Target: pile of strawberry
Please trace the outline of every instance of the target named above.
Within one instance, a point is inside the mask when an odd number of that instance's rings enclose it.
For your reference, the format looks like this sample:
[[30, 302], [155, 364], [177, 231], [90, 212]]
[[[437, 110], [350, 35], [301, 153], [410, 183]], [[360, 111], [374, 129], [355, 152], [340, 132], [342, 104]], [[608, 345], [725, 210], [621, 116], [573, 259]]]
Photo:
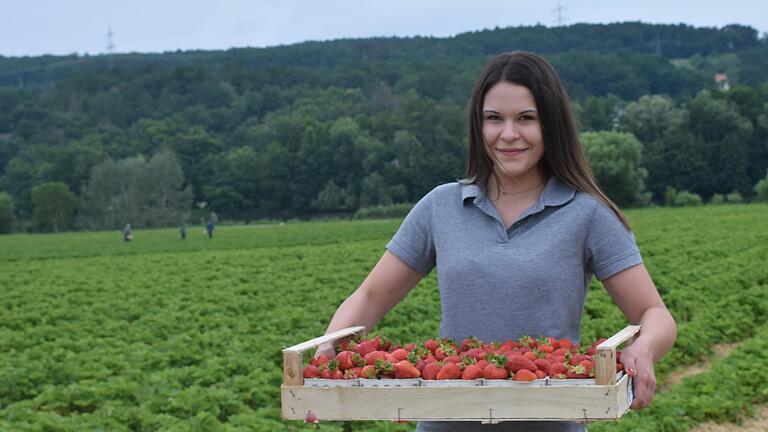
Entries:
[[[445, 338], [431, 339], [419, 344], [411, 343], [401, 347], [382, 337], [377, 336], [372, 338], [349, 342], [337, 347], [337, 355], [332, 360], [323, 355], [313, 358], [303, 371], [303, 378], [343, 379], [399, 379], [420, 378], [428, 380], [440, 380], [455, 379], [472, 380], [481, 378], [490, 379], [510, 379], [518, 381], [531, 381], [548, 377], [555, 379], [574, 379], [593, 378], [595, 363], [593, 359], [597, 346], [606, 339], [601, 339], [589, 346], [577, 346], [569, 340], [550, 337], [534, 338], [525, 336], [516, 341], [510, 340], [503, 343], [485, 343], [475, 338], [467, 338], [460, 344]], [[620, 352], [617, 352], [617, 372], [624, 369], [620, 361]]]

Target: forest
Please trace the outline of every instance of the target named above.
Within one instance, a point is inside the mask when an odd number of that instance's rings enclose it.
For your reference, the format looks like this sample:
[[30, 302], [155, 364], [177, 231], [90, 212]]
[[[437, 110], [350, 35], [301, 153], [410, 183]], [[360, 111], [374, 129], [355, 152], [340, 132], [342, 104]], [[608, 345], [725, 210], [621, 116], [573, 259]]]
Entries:
[[114, 229], [130, 222], [137, 227], [172, 226], [212, 213], [227, 221], [348, 216], [361, 209], [415, 202], [436, 185], [462, 178], [466, 166], [467, 104], [475, 77], [493, 54], [514, 50], [535, 51], [551, 61], [560, 74], [571, 97], [586, 154], [601, 186], [620, 206], [631, 207], [768, 200], [768, 37], [740, 24], [714, 28], [627, 22], [612, 24], [578, 24], [562, 27], [511, 27], [465, 33], [448, 38], [427, 37], [350, 39], [263, 48], [234, 48], [224, 51], [199, 51], [0, 58], [0, 232]]

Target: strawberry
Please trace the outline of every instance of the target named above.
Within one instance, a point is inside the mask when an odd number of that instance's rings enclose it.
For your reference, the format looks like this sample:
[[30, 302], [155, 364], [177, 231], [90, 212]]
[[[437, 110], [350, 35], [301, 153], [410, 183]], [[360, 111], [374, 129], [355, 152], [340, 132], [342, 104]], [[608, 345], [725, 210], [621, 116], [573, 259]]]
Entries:
[[555, 338], [550, 336], [546, 338], [548, 342], [549, 346], [550, 345], [556, 350], [561, 347], [560, 346], [558, 340]]
[[461, 372], [458, 366], [454, 363], [445, 363], [440, 370], [436, 376], [437, 380], [457, 379], [461, 378]]
[[485, 368], [489, 363], [487, 360], [483, 359], [477, 361], [477, 365], [482, 368]]
[[406, 360], [409, 354], [410, 353], [406, 350], [402, 348], [396, 350], [391, 353], [393, 358], [394, 358], [398, 361]]
[[318, 367], [314, 365], [310, 364], [305, 367], [304, 368], [303, 373], [303, 377], [306, 378], [318, 378], [320, 375], [320, 371]]
[[408, 343], [402, 348], [409, 352], [412, 352], [418, 346], [414, 343]]
[[534, 359], [534, 364], [537, 368], [537, 369], [542, 371], [546, 374], [549, 374], [549, 371], [551, 363], [550, 361], [543, 359], [536, 359], [535, 361]]
[[360, 356], [364, 357], [368, 354], [374, 351], [376, 351], [376, 348], [372, 342], [368, 341], [363, 341], [356, 345], [355, 350]]
[[519, 342], [520, 346], [532, 348], [536, 345], [536, 341], [533, 337], [525, 335], [524, 335], [519, 338]]
[[570, 366], [566, 375], [568, 379], [582, 379], [589, 378], [589, 376], [586, 372], [584, 366], [580, 365]]
[[343, 379], [356, 379], [360, 377], [360, 372], [362, 368], [360, 367], [355, 367], [344, 371]]
[[339, 363], [339, 368], [343, 371], [350, 369], [354, 367], [361, 367], [366, 364], [365, 360], [358, 354], [354, 352], [350, 351], [341, 351], [336, 357]]
[[542, 379], [546, 377], [547, 377], [548, 374], [541, 370], [537, 370], [535, 373], [535, 374], [538, 379]]
[[525, 353], [524, 352], [523, 357], [524, 357], [532, 362], [539, 358], [536, 354], [536, 353], [532, 351], [529, 351]]
[[394, 369], [394, 377], [400, 379], [419, 378], [421, 375], [420, 371], [412, 364], [406, 360], [402, 360], [395, 364]]
[[422, 372], [422, 378], [428, 380], [434, 380], [437, 376], [442, 367], [442, 363], [437, 362], [427, 363]]
[[461, 363], [462, 359], [459, 355], [451, 355], [453, 356], [446, 357], [443, 361], [447, 362], [456, 363]]
[[483, 377], [487, 379], [507, 379], [509, 376], [509, 372], [505, 367], [500, 367], [493, 363], [489, 363], [483, 370]]
[[579, 365], [584, 367], [585, 373], [586, 374], [591, 377], [594, 377], [594, 368], [595, 364], [594, 361], [585, 359], [580, 362], [579, 361]]
[[466, 366], [462, 372], [461, 379], [466, 380], [472, 380], [482, 378], [484, 377], [484, 373], [483, 369], [476, 364], [471, 364]]
[[385, 360], [387, 356], [388, 353], [384, 351], [374, 351], [365, 355], [364, 358], [365, 362], [370, 365], [374, 365], [376, 364], [376, 360]]
[[574, 345], [572, 341], [566, 338], [563, 338], [558, 341], [558, 343], [561, 348], [566, 348], [564, 349], [569, 350], [574, 347]]
[[477, 360], [480, 360], [484, 358], [487, 352], [479, 348], [472, 348], [462, 353], [462, 356], [467, 357], [471, 357]]
[[560, 362], [555, 363], [551, 363], [549, 371], [549, 376], [555, 379], [566, 379], [568, 370], [564, 363]]
[[534, 373], [537, 369], [536, 365], [528, 359], [520, 355], [514, 355], [514, 354], [508, 357], [507, 367], [510, 371], [515, 373], [522, 369], [526, 369]]
[[376, 371], [376, 367], [373, 365], [365, 365], [361, 370], [359, 374], [360, 377], [363, 378], [371, 379], [376, 378], [377, 374]]
[[439, 343], [434, 339], [430, 339], [424, 342], [424, 346], [428, 349], [429, 349], [433, 354], [438, 347], [439, 347]]
[[381, 378], [393, 378], [395, 371], [394, 364], [388, 361], [377, 359], [375, 364], [377, 372], [377, 375]]
[[533, 381], [537, 379], [537, 375], [529, 370], [525, 369], [521, 369], [516, 372], [514, 378], [512, 378], [516, 381]]
[[462, 343], [459, 349], [463, 352], [473, 349], [480, 348], [482, 344], [480, 340], [479, 340], [473, 336], [467, 338], [465, 338]]
[[327, 364], [330, 360], [327, 356], [323, 355], [320, 355], [310, 360], [310, 364], [315, 366], [319, 366], [323, 364]]

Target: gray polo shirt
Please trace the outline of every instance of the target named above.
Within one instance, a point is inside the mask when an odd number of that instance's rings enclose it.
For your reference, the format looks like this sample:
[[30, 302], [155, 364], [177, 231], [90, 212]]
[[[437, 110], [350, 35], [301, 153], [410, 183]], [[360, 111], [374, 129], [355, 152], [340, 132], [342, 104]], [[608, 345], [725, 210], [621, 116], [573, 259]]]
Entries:
[[[436, 187], [415, 205], [387, 246], [389, 250], [418, 272], [426, 274], [436, 267], [442, 310], [440, 335], [460, 341], [469, 335], [487, 341], [501, 341], [518, 338], [523, 335], [564, 337], [579, 341], [579, 327], [588, 285], [593, 275], [601, 280], [642, 262], [633, 234], [627, 230], [613, 212], [589, 194], [577, 192], [552, 176], [537, 201], [507, 230], [499, 214], [482, 188], [474, 184], [451, 183]], [[477, 425], [472, 430], [469, 424], [421, 423], [419, 431], [492, 431], [540, 430], [533, 425], [506, 422], [496, 428]], [[544, 423], [545, 430], [584, 430], [581, 426], [570, 423]]]

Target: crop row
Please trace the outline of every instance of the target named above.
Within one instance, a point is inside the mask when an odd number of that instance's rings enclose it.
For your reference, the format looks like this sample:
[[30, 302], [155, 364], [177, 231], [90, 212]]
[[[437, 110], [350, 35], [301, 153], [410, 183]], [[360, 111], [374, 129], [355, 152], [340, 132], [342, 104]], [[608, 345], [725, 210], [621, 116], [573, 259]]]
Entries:
[[[357, 286], [378, 258], [397, 221], [293, 224], [255, 227], [222, 227], [210, 241], [202, 236], [180, 241], [173, 230], [137, 231], [137, 241], [125, 245], [115, 232], [3, 237], [0, 243], [0, 287], [0, 430], [28, 431], [47, 430], [298, 430], [310, 427], [279, 418], [279, 386], [282, 380], [281, 348], [322, 334], [336, 306]], [[765, 325], [768, 314], [768, 247], [768, 206], [746, 205], [684, 209], [647, 209], [629, 212], [646, 263], [679, 325], [678, 345], [659, 366], [660, 377], [706, 355], [712, 344], [748, 338]], [[440, 311], [436, 280], [431, 274], [381, 322], [376, 331], [400, 342], [436, 336]], [[581, 339], [592, 340], [614, 334], [626, 321], [597, 282], [592, 284], [585, 308]], [[599, 424], [599, 430], [618, 430], [656, 417], [668, 398], [686, 397], [687, 383], [659, 396], [652, 409], [636, 413], [617, 423]], [[396, 425], [383, 422], [324, 423], [323, 430], [413, 431], [413, 425]], [[691, 406], [690, 423], [712, 417], [700, 412], [717, 412], [717, 398], [710, 398]], [[764, 382], [739, 379], [747, 394], [755, 394]], [[765, 349], [753, 360], [756, 367], [768, 367]]]

